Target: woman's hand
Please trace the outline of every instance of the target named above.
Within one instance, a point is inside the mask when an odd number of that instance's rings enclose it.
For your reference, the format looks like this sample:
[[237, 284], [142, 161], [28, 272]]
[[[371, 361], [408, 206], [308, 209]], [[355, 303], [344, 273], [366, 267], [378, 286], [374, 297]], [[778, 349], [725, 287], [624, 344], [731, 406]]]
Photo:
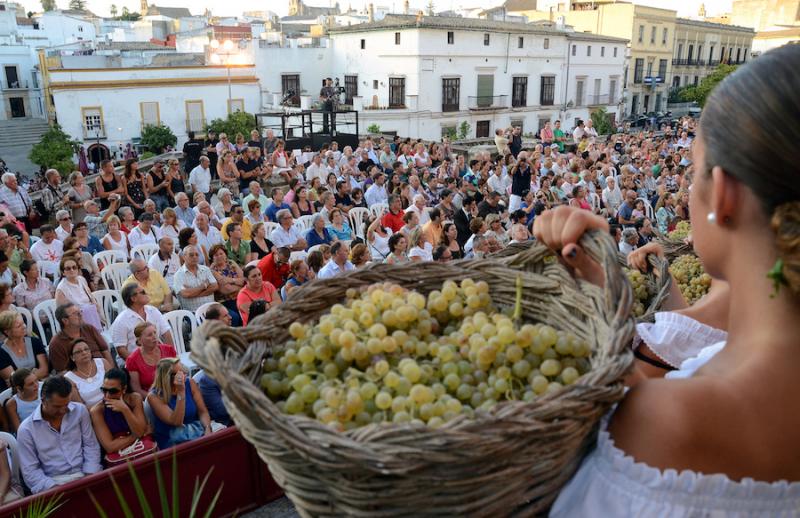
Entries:
[[610, 231], [606, 220], [589, 212], [578, 208], [562, 206], [543, 213], [535, 219], [533, 232], [536, 239], [561, 255], [562, 261], [574, 271], [575, 275], [599, 286], [604, 285], [604, 272], [601, 266], [587, 255], [577, 243], [584, 233], [588, 230], [595, 229], [605, 232]]
[[185, 374], [183, 371], [179, 371], [179, 372], [175, 374], [174, 383], [176, 386], [176, 392], [181, 395], [185, 395]]
[[646, 272], [649, 266], [647, 259], [647, 255], [654, 254], [660, 258], [664, 257], [663, 247], [659, 244], [653, 241], [633, 251], [628, 255], [627, 260], [628, 265], [643, 272]]
[[127, 409], [127, 404], [121, 399], [112, 399], [110, 400], [106, 400], [104, 401], [106, 408], [110, 408], [113, 412], [123, 412], [126, 407]]

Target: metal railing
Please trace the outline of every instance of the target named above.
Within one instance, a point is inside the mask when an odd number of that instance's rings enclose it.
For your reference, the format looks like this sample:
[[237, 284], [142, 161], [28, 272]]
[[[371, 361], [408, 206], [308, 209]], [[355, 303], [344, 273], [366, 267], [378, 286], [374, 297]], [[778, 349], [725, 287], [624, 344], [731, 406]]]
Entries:
[[29, 83], [26, 81], [16, 81], [12, 82], [4, 81], [2, 83], [2, 89], [30, 89]]
[[106, 139], [106, 134], [104, 126], [98, 128], [95, 126], [88, 126], [84, 124], [82, 127], [83, 131], [83, 138], [90, 142], [99, 140]]
[[609, 94], [599, 94], [597, 95], [588, 95], [588, 105], [591, 106], [607, 105], [611, 103]]
[[468, 109], [473, 110], [481, 110], [502, 109], [508, 106], [508, 95], [499, 95], [495, 96], [468, 96]]

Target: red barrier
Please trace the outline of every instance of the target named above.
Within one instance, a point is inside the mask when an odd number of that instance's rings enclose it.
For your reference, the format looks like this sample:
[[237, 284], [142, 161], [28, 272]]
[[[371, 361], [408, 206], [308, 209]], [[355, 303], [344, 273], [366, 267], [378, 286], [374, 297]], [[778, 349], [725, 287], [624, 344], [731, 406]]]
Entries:
[[[187, 516], [190, 509], [195, 480], [201, 481], [207, 472], [214, 467], [197, 509], [204, 511], [221, 485], [222, 490], [212, 516], [219, 517], [237, 515], [264, 505], [282, 496], [282, 491], [269, 474], [267, 467], [250, 444], [246, 442], [235, 426], [135, 461], [133, 466], [155, 516], [162, 516], [154, 462], [157, 457], [169, 500], [171, 500], [173, 454], [177, 463], [180, 510], [179, 516]], [[90, 497], [90, 492], [110, 517], [124, 516], [109, 475], [113, 475], [134, 515], [142, 515], [127, 465], [121, 465], [20, 501], [0, 509], [0, 518], [21, 514], [34, 498], [50, 498], [61, 493], [63, 505], [53, 515], [59, 518], [87, 518], [99, 515]]]

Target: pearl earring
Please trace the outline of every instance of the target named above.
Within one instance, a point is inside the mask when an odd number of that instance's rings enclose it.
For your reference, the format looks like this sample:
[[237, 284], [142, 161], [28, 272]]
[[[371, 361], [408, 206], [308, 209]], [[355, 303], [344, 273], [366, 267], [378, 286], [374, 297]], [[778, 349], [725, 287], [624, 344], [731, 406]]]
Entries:
[[712, 224], [716, 224], [717, 220], [715, 212], [710, 212], [709, 214], [708, 212], [707, 219], [708, 223]]

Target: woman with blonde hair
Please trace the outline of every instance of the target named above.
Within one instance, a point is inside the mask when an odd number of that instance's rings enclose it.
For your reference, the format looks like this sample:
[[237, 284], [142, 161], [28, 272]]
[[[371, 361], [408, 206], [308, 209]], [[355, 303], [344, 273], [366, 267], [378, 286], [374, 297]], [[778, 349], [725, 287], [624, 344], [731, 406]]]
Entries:
[[68, 180], [70, 187], [67, 193], [69, 200], [69, 208], [71, 209], [73, 221], [82, 221], [86, 214], [83, 204], [94, 197], [93, 191], [89, 185], [85, 183], [85, 178], [81, 172], [75, 171], [69, 175]]
[[172, 237], [173, 243], [177, 244], [179, 241], [178, 237], [181, 230], [186, 227], [185, 223], [177, 217], [175, 210], [169, 207], [162, 212], [162, 224], [160, 228], [163, 237]]
[[28, 368], [40, 379], [46, 378], [49, 373], [48, 362], [45, 349], [41, 340], [35, 337], [27, 336], [27, 329], [21, 314], [14, 311], [5, 311], [0, 313], [0, 387], [4, 388], [9, 386], [9, 382], [14, 371], [21, 368]]
[[186, 371], [178, 358], [165, 358], [158, 361], [153, 386], [147, 398], [154, 415], [153, 423], [155, 439], [160, 450], [207, 435], [212, 432], [210, 416], [204, 402], [199, 388]]
[[120, 260], [128, 261], [130, 246], [127, 238], [127, 234], [121, 231], [121, 221], [115, 214], [108, 219], [107, 224], [108, 233], [101, 239], [102, 246], [107, 250], [114, 250]]
[[160, 343], [156, 327], [151, 322], [141, 322], [133, 329], [137, 347], [126, 359], [125, 366], [130, 376], [130, 385], [133, 390], [146, 398], [155, 378], [156, 367], [159, 361], [164, 358], [177, 358], [177, 352], [172, 345]]
[[234, 153], [229, 150], [224, 150], [218, 159], [217, 172], [222, 186], [230, 191], [233, 196], [238, 197], [239, 193], [239, 180], [240, 174], [236, 166]]

